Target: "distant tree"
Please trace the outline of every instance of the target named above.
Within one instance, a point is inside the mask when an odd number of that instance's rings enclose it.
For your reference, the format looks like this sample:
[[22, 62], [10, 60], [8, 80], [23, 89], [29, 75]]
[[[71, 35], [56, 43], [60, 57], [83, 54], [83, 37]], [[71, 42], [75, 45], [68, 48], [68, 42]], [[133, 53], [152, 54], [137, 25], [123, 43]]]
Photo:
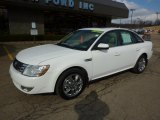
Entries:
[[154, 24], [156, 25], [160, 25], [160, 20], [158, 19], [157, 19]]

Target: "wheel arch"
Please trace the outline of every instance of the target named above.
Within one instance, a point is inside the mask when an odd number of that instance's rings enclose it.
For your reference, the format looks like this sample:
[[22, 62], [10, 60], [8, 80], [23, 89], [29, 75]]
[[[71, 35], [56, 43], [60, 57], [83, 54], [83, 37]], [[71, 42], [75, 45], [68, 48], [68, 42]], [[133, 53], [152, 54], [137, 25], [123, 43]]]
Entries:
[[64, 70], [63, 69], [63, 73], [62, 71], [61, 73], [58, 77], [55, 85], [54, 90], [56, 93], [56, 88], [58, 81], [59, 78], [62, 74], [71, 69], [75, 69], [74, 68], [81, 70], [85, 75], [86, 79], [85, 81], [87, 85], [89, 82], [89, 78], [88, 73], [86, 69], [80, 66], [73, 66], [68, 68]]
[[143, 71], [139, 71], [137, 67], [138, 67], [138, 62], [142, 57], [145, 58], [146, 61], [145, 66], [146, 68], [147, 63], [148, 65], [148, 61], [147, 56], [148, 58], [147, 53], [143, 53], [139, 55], [137, 61], [134, 66], [131, 70], [133, 72], [139, 74], [143, 72], [145, 68], [142, 70]]
[[146, 52], [142, 52], [138, 54], [135, 60], [134, 65], [135, 66], [140, 57], [144, 55], [146, 58], [148, 64], [148, 56]]
[[139, 58], [142, 56], [145, 56], [148, 64], [148, 57], [147, 53], [144, 53], [140, 55]]

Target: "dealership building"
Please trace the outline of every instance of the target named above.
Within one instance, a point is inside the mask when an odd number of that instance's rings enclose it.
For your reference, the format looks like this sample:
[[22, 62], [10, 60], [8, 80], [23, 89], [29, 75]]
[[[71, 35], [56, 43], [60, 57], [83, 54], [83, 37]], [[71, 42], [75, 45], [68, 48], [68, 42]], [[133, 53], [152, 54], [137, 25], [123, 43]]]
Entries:
[[69, 32], [75, 30], [79, 28], [90, 27], [106, 27], [110, 25], [112, 19], [115, 19], [128, 18], [129, 11], [125, 4], [110, 0], [0, 0], [0, 33], [3, 34], [8, 34], [12, 35], [19, 34], [54, 34], [54, 33], [61, 34]]

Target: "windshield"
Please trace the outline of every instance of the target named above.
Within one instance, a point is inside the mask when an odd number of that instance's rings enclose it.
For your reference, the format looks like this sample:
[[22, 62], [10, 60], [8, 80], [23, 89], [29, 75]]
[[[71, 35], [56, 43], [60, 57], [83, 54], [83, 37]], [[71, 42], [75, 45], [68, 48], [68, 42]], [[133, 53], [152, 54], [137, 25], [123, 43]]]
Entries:
[[103, 32], [104, 31], [94, 30], [80, 30], [76, 31], [68, 35], [62, 39], [60, 43], [57, 44], [57, 45], [70, 48], [72, 49], [83, 50], [88, 50], [89, 48], [94, 42]]

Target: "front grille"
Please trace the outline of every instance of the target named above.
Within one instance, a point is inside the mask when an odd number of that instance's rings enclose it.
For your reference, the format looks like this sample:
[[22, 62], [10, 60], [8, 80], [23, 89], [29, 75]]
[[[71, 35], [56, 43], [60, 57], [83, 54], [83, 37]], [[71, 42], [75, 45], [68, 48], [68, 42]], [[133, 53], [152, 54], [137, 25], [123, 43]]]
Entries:
[[25, 69], [27, 65], [28, 64], [25, 64], [21, 62], [16, 59], [13, 61], [13, 65], [16, 70], [22, 73], [23, 73], [23, 72]]

